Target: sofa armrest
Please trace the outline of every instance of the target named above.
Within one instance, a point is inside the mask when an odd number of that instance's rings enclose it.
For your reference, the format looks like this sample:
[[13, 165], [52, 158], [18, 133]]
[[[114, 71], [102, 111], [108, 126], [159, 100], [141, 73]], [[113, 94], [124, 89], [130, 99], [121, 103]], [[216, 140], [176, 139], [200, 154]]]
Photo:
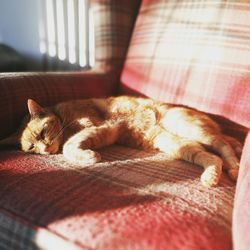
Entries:
[[249, 231], [250, 229], [250, 132], [249, 132], [245, 143], [241, 160], [239, 175], [239, 177], [237, 182], [235, 198], [234, 204], [233, 221], [233, 241], [235, 250], [245, 250], [249, 249], [250, 243]]
[[0, 139], [5, 137], [14, 131], [20, 123], [20, 121], [27, 111], [27, 99], [32, 98], [39, 102], [42, 105], [49, 106], [61, 101], [72, 99], [107, 96], [112, 94], [115, 87], [114, 81], [111, 80], [108, 74], [99, 74], [92, 71], [84, 71], [86, 72], [58, 73], [4, 73], [0, 74]]

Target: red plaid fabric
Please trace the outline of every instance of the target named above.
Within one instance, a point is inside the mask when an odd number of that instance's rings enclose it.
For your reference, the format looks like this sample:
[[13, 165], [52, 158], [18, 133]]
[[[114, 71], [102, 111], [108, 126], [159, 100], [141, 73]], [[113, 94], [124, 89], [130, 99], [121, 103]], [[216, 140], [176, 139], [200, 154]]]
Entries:
[[155, 154], [118, 146], [112, 146], [101, 151], [103, 162], [84, 168], [80, 165], [71, 164], [66, 162], [62, 155], [54, 155], [46, 156], [25, 154], [17, 151], [0, 152], [0, 248], [25, 250], [38, 249], [72, 249], [77, 250], [82, 249], [119, 250], [131, 249], [174, 250], [179, 249], [194, 250], [199, 249], [228, 250], [232, 249], [231, 236], [231, 219], [235, 186], [224, 174], [219, 187], [209, 189], [202, 186], [199, 180], [203, 168], [181, 161], [171, 161], [162, 153]]
[[[140, 0], [126, 1], [128, 0], [91, 0], [91, 6], [93, 10], [94, 19], [95, 27], [95, 65], [94, 70], [98, 72], [107, 72], [112, 71], [113, 75], [115, 73], [118, 78], [124, 62], [134, 24], [135, 19], [138, 13], [139, 3], [140, 5]], [[120, 79], [116, 78], [117, 82]]]
[[140, 10], [140, 14], [135, 27], [126, 62], [121, 80], [123, 93], [135, 92], [171, 103], [182, 104], [193, 107], [211, 113], [222, 115], [236, 122], [248, 127], [250, 123], [250, 49], [249, 37], [250, 29], [250, 1], [225, 1], [221, 0], [211, 1], [190, 1], [186, 0], [176, 1], [154, 0], [156, 1], [144, 0]]

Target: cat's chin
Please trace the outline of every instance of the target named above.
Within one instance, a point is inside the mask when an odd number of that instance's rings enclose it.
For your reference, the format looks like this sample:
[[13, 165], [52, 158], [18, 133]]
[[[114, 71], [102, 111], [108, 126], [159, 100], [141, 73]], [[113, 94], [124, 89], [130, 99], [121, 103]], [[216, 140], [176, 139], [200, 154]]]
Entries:
[[58, 151], [56, 149], [55, 151], [45, 152], [43, 151], [38, 153], [38, 154], [45, 155], [50, 155], [57, 154]]
[[42, 150], [39, 151], [39, 155], [40, 154], [44, 155], [55, 154], [59, 152], [59, 143], [55, 143], [51, 145], [47, 147], [46, 147]]
[[45, 153], [47, 154], [57, 154], [59, 150], [56, 148], [54, 149], [53, 149], [48, 152]]

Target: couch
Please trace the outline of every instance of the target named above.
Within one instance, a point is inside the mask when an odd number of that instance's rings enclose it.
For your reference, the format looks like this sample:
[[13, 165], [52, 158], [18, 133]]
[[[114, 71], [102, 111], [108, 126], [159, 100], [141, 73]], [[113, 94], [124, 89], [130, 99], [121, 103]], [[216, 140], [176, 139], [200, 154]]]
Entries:
[[250, 122], [250, 49], [249, 45], [250, 1], [214, 1], [118, 0], [91, 0], [95, 21], [95, 66], [88, 71], [65, 73], [0, 73], [0, 139], [9, 135], [16, 129], [22, 117], [27, 111], [26, 103], [28, 98], [33, 98], [43, 105], [51, 105], [64, 100], [126, 94], [147, 96], [166, 102], [188, 106], [207, 113], [219, 122], [225, 132], [238, 138], [244, 145], [237, 184], [233, 183], [224, 173], [218, 187], [206, 188], [201, 185], [199, 179], [202, 169], [195, 165], [181, 161], [171, 161], [164, 153], [147, 152], [116, 145], [100, 150], [104, 161], [91, 166], [84, 167], [66, 162], [61, 154], [46, 156], [25, 154], [18, 149], [2, 148], [0, 154], [0, 249], [109, 249], [165, 249], [193, 249], [224, 250], [228, 249], [245, 250], [250, 248], [250, 238], [248, 232], [250, 228], [250, 137], [248, 133]]

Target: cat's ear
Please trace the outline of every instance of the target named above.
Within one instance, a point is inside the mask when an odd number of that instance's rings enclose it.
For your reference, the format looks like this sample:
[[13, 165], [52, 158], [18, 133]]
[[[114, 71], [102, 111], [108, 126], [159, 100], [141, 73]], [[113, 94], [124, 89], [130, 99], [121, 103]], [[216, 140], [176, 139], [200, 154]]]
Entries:
[[28, 99], [27, 103], [29, 112], [31, 116], [31, 117], [38, 116], [45, 114], [45, 111], [38, 103], [31, 99]]
[[8, 137], [1, 140], [0, 141], [0, 146], [19, 146], [20, 142], [19, 144], [19, 137], [17, 133], [15, 133], [13, 134]]

